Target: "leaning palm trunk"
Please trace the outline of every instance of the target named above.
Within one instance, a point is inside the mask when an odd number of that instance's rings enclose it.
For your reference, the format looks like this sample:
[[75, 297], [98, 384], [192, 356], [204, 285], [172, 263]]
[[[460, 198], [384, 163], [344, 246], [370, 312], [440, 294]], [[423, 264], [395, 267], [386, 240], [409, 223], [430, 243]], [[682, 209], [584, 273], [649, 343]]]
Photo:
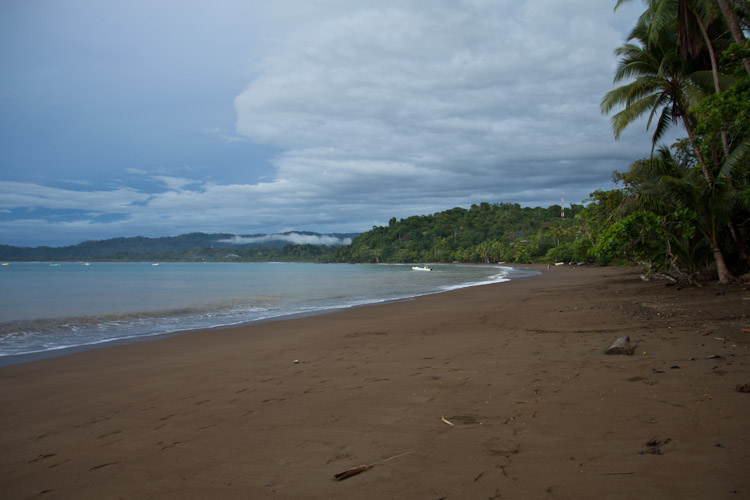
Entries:
[[696, 142], [692, 127], [686, 115], [683, 112], [682, 116], [682, 120], [687, 133], [689, 141], [692, 147], [705, 179], [709, 186], [713, 188], [714, 182], [713, 177], [710, 172], [702, 152]]
[[[715, 90], [716, 95], [721, 94], [721, 89], [719, 75], [717, 60], [714, 48], [705, 26], [700, 17], [696, 15], [695, 18], [705, 45], [709, 54]], [[729, 146], [726, 132], [723, 126], [720, 132], [723, 150], [725, 158], [729, 156]]]
[[[743, 31], [740, 27], [736, 17], [728, 0], [718, 0], [718, 3], [729, 27], [733, 37], [736, 43], [742, 44], [747, 40], [744, 35]], [[750, 57], [743, 57], [743, 62], [748, 75], [750, 76]]]

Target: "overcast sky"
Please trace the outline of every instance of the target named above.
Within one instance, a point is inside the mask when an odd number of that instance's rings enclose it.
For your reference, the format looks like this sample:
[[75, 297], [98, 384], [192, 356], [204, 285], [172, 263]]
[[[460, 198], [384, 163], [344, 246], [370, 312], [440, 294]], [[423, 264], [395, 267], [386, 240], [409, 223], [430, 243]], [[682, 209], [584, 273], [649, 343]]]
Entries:
[[580, 203], [594, 190], [611, 188], [611, 174], [650, 152], [650, 134], [639, 124], [614, 141], [608, 117], [600, 115], [599, 101], [613, 87], [614, 49], [622, 43], [643, 7], [634, 1], [614, 13], [615, 0], [277, 0], [127, 0], [0, 0], [0, 244], [54, 246], [119, 236], [165, 236], [197, 231], [245, 234], [300, 230], [324, 232], [361, 232], [400, 218], [486, 202], [512, 202], [527, 206], [559, 205], [562, 191], [567, 202]]

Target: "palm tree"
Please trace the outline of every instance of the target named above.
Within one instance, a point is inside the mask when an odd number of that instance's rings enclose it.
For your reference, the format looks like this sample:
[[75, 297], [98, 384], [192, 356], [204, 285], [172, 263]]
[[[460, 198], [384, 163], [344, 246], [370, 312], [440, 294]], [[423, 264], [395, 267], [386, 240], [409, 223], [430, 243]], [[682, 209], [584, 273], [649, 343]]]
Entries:
[[[722, 13], [725, 18], [734, 39], [736, 43], [741, 44], [745, 43], [747, 40], [736, 16], [733, 8], [729, 0], [717, 0]], [[743, 62], [747, 73], [750, 77], [750, 57], [743, 57]], [[747, 11], [748, 7], [746, 4], [745, 8]]]
[[726, 264], [721, 247], [723, 232], [735, 210], [748, 208], [748, 201], [740, 190], [731, 188], [730, 181], [732, 171], [741, 168], [746, 160], [750, 146], [747, 141], [742, 145], [736, 148], [718, 173], [713, 186], [706, 185], [694, 169], [689, 165], [679, 163], [673, 158], [669, 149], [663, 146], [652, 157], [633, 162], [627, 175], [631, 182], [637, 183], [636, 195], [629, 201], [635, 208], [651, 210], [663, 214], [674, 213], [685, 209], [695, 213], [695, 227], [711, 247], [720, 283], [729, 283], [735, 279]]
[[[722, 80], [726, 80], [719, 71], [714, 41], [724, 38], [726, 26], [720, 22], [721, 13], [713, 0], [647, 0], [648, 7], [641, 17], [647, 25], [647, 40], [649, 44], [657, 42], [662, 31], [677, 28], [679, 49], [683, 59], [694, 59], [698, 61], [705, 59], [704, 54], [708, 56], [706, 66], [710, 68], [713, 79], [714, 93], [719, 94], [722, 90]], [[723, 130], [721, 134], [724, 157], [729, 156], [729, 147], [726, 134]], [[621, 5], [629, 0], [618, 0], [615, 10]], [[700, 74], [697, 67], [693, 79], [698, 79]]]
[[[614, 89], [605, 95], [601, 103], [601, 111], [606, 114], [618, 105], [624, 108], [611, 118], [615, 138], [619, 138], [625, 128], [644, 115], [648, 115], [648, 128], [656, 118], [652, 143], [654, 148], [670, 127], [681, 122], [688, 135], [697, 159], [707, 183], [711, 186], [713, 178], [701, 150], [697, 146], [689, 110], [696, 105], [703, 91], [695, 83], [694, 66], [680, 54], [675, 32], [669, 30], [651, 31], [648, 17], [642, 16], [628, 37], [628, 42], [615, 51], [620, 58], [614, 78], [615, 83], [632, 78], [631, 82]], [[649, 43], [649, 36], [656, 37]]]

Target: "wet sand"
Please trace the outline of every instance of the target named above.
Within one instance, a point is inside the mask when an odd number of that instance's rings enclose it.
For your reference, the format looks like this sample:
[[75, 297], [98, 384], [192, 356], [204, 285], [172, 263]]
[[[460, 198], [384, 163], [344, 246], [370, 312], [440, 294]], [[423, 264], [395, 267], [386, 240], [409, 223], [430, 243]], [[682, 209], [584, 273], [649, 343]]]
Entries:
[[[0, 368], [0, 498], [155, 499], [480, 499], [609, 498], [699, 499], [750, 498], [750, 394], [736, 389], [750, 382], [750, 290], [741, 285], [682, 288], [642, 282], [634, 268], [555, 267], [529, 279], [453, 291], [403, 302], [358, 308], [330, 314], [183, 335]], [[615, 339], [627, 335], [638, 344], [633, 356], [607, 356], [602, 353]], [[333, 475], [357, 465], [375, 466], [340, 482]]]

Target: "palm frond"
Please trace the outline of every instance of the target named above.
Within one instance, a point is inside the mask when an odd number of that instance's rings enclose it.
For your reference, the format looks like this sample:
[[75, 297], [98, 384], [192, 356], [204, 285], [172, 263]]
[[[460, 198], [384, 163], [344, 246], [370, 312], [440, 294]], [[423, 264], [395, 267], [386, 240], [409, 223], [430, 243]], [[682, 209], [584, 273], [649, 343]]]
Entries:
[[713, 75], [712, 71], [707, 70], [693, 72], [689, 75], [689, 79], [692, 83], [696, 85], [702, 90], [707, 93], [715, 92], [714, 82]]
[[742, 172], [746, 173], [750, 167], [750, 139], [746, 138], [738, 145], [734, 148], [723, 164], [716, 178], [731, 179], [735, 179], [741, 177]]
[[623, 130], [629, 125], [635, 121], [645, 113], [653, 109], [656, 102], [658, 102], [659, 95], [651, 95], [632, 103], [621, 111], [612, 116], [611, 123], [616, 138], [619, 138]]
[[660, 94], [654, 105], [653, 111], [647, 123], [647, 129], [651, 127], [651, 124], [656, 114], [656, 111], [661, 110], [652, 138], [652, 145], [657, 144], [663, 137], [670, 128], [678, 123], [679, 115], [675, 108], [674, 102], [667, 95]]
[[677, 0], [661, 0], [653, 4], [651, 9], [651, 21], [649, 25], [649, 35], [648, 39], [650, 45], [654, 45], [658, 43], [665, 33], [676, 30]]

